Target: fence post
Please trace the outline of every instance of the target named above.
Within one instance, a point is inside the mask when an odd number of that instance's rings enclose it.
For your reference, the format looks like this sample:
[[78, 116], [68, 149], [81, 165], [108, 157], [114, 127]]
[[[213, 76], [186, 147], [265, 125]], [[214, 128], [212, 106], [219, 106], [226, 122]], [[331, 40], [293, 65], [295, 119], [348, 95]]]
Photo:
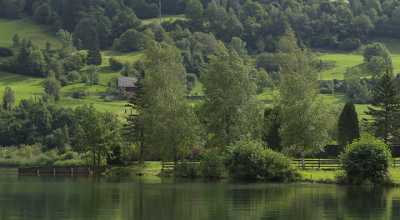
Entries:
[[318, 168], [320, 171], [321, 167], [321, 158], [318, 158]]

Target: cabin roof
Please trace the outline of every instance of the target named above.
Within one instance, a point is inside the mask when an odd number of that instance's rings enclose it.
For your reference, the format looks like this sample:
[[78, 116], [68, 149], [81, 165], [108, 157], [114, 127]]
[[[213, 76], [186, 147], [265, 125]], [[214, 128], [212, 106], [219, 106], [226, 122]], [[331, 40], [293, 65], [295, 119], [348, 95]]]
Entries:
[[136, 77], [119, 77], [118, 80], [118, 87], [121, 88], [131, 88], [136, 87], [137, 79]]

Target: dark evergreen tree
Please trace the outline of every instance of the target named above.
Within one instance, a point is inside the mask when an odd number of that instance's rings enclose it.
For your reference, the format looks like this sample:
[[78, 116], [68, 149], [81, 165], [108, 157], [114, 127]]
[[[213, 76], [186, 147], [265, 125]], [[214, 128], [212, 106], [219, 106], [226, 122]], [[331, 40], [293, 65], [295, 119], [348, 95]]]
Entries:
[[264, 115], [264, 134], [263, 139], [267, 146], [279, 152], [282, 148], [281, 143], [281, 138], [279, 132], [281, 125], [280, 121], [279, 112], [276, 108], [272, 109], [267, 109], [265, 110]]
[[124, 135], [127, 139], [130, 142], [137, 145], [139, 148], [139, 152], [138, 159], [140, 163], [144, 162], [145, 147], [144, 130], [144, 120], [143, 113], [145, 110], [145, 101], [144, 96], [143, 77], [139, 77], [136, 86], [135, 92], [126, 106], [129, 110], [126, 123], [124, 127]]
[[375, 135], [383, 139], [387, 143], [391, 142], [392, 139], [398, 135], [398, 125], [400, 118], [400, 101], [399, 96], [392, 78], [389, 74], [384, 74], [376, 83], [372, 91], [373, 99], [372, 106], [368, 107], [368, 111], [366, 112], [372, 119], [364, 119], [370, 126]]
[[97, 46], [96, 48], [88, 50], [87, 60], [87, 64], [90, 65], [101, 65], [102, 63], [102, 56], [99, 48]]
[[353, 142], [353, 140], [360, 138], [359, 124], [358, 117], [354, 104], [350, 102], [346, 103], [339, 117], [338, 126], [338, 144], [342, 146], [345, 146]]

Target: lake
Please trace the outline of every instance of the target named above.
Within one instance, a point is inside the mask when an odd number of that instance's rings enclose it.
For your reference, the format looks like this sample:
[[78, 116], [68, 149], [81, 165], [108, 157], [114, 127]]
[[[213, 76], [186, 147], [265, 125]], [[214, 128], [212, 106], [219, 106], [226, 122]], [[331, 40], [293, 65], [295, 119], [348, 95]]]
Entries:
[[240, 220], [244, 219], [283, 220], [361, 220], [400, 219], [400, 189], [381, 189], [312, 184], [254, 184], [221, 182], [217, 183], [210, 183], [199, 181], [184, 181], [162, 180], [158, 178], [140, 178], [120, 181], [103, 179], [52, 177], [20, 177], [2, 172], [0, 176], [0, 220], [7, 220], [176, 220], [222, 220], [227, 219]]

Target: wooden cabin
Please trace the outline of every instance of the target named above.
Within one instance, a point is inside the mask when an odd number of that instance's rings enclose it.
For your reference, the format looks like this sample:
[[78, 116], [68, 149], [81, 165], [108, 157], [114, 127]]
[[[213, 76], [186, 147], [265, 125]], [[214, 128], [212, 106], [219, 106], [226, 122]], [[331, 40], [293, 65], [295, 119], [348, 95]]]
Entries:
[[118, 80], [118, 87], [121, 93], [124, 94], [134, 93], [136, 88], [136, 84], [138, 80], [137, 79], [136, 77], [119, 77]]

